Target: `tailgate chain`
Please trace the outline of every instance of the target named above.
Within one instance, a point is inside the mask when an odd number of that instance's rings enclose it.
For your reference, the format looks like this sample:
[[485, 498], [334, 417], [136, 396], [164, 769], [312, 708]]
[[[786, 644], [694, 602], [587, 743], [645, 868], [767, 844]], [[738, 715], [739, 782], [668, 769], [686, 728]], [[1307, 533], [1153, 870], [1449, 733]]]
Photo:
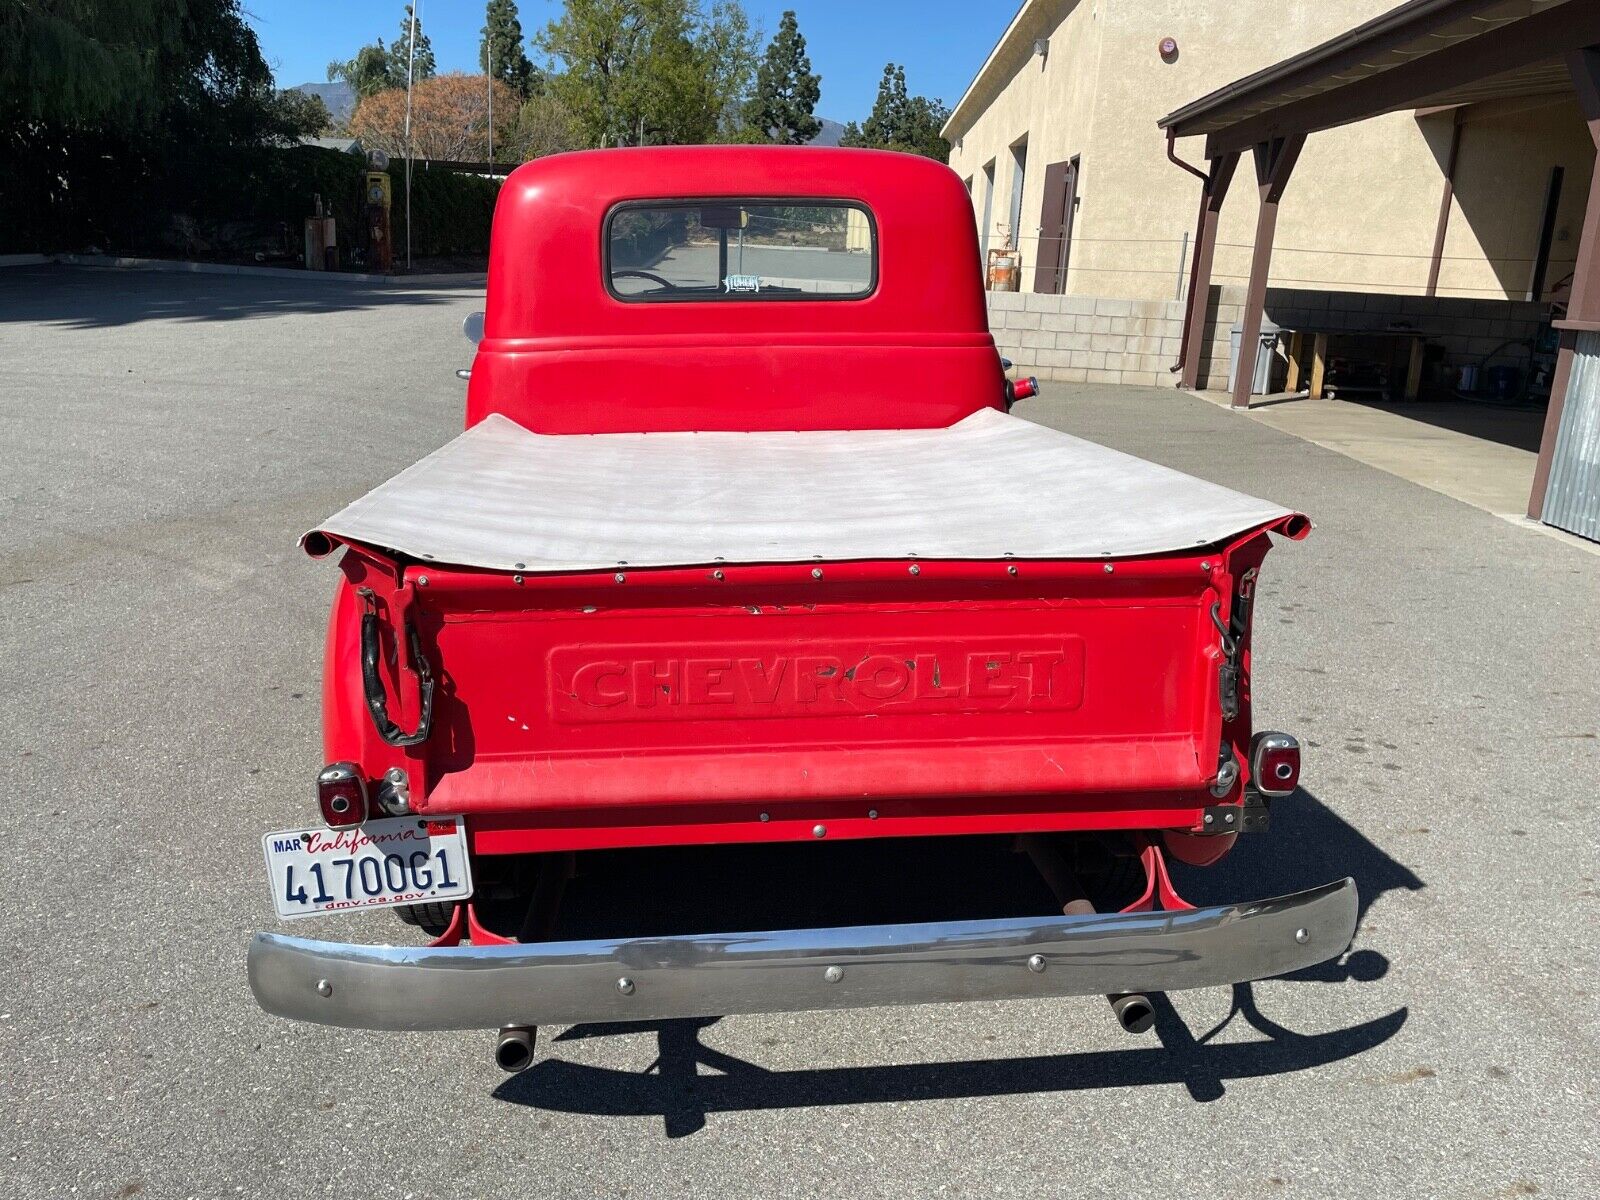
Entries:
[[1240, 682], [1242, 670], [1242, 647], [1248, 627], [1257, 569], [1252, 567], [1240, 576], [1237, 593], [1230, 620], [1226, 625], [1222, 620], [1220, 601], [1214, 603], [1211, 610], [1211, 618], [1219, 633], [1224, 657], [1218, 672], [1219, 699], [1224, 722], [1236, 721], [1240, 710]]
[[[379, 736], [388, 744], [398, 747], [415, 746], [425, 741], [431, 732], [434, 686], [431, 665], [423, 652], [415, 624], [402, 618], [395, 635], [400, 659], [407, 657], [418, 682], [418, 722], [415, 731], [407, 734], [389, 718], [384, 684], [380, 671], [380, 619], [377, 610], [375, 592], [362, 586], [357, 592], [366, 605], [361, 624], [361, 665], [366, 703]], [[404, 670], [407, 664], [402, 661], [397, 663], [397, 672]]]

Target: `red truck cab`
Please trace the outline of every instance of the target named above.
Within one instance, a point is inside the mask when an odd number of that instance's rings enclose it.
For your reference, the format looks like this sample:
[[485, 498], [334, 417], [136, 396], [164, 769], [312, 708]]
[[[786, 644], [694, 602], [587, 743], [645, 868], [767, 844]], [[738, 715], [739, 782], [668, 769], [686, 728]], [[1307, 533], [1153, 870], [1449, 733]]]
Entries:
[[[341, 556], [326, 650], [321, 826], [266, 836], [268, 871], [282, 917], [389, 904], [437, 936], [429, 947], [361, 947], [261, 933], [250, 946], [249, 979], [263, 1008], [293, 1018], [378, 1029], [497, 1027], [500, 1065], [526, 1066], [536, 1025], [1038, 995], [1110, 994], [1125, 1027], [1148, 1027], [1148, 992], [1253, 979], [1297, 969], [1344, 951], [1357, 911], [1351, 880], [1277, 899], [1193, 910], [1172, 890], [1163, 855], [1211, 864], [1297, 785], [1300, 748], [1289, 735], [1251, 730], [1250, 600], [1272, 534], [1304, 536], [1304, 516], [1009, 415], [1015, 394], [989, 335], [970, 202], [953, 172], [913, 155], [785, 147], [689, 147], [585, 152], [535, 160], [510, 175], [496, 207], [486, 313], [467, 392], [466, 433], [309, 532], [307, 551]], [[1058, 894], [1060, 910], [1024, 919], [744, 932], [731, 912], [728, 934], [575, 942], [549, 939], [553, 898], [583, 852], [611, 848], [978, 834], [1016, 835]], [[1144, 893], [1124, 912], [1098, 913], [1073, 865], [1089, 840], [1143, 868]], [[513, 921], [487, 919], [478, 881], [512, 889]]]

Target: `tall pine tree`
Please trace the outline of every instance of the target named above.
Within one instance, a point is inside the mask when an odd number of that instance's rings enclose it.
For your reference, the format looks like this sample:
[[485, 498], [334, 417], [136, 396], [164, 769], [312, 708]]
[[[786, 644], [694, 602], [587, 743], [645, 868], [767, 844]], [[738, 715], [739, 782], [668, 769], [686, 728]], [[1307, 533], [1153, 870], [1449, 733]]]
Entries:
[[412, 5], [407, 3], [401, 23], [401, 36], [395, 40], [390, 49], [390, 86], [405, 87], [408, 77], [408, 59], [410, 59], [411, 79], [418, 80], [432, 78], [436, 73], [436, 63], [429, 39], [424, 32], [420, 16], [415, 21], [415, 33], [416, 41], [414, 59], [410, 53], [410, 41], [412, 34]]
[[918, 154], [947, 163], [950, 146], [939, 133], [949, 115], [949, 111], [942, 101], [908, 93], [904, 67], [889, 62], [885, 67], [871, 115], [859, 127], [854, 121], [847, 124], [839, 142], [844, 146], [888, 149]]
[[481, 31], [483, 40], [480, 46], [480, 68], [486, 73], [491, 73], [516, 91], [521, 98], [526, 99], [542, 90], [542, 78], [524, 51], [523, 33], [515, 0], [489, 0], [486, 9], [486, 23]]
[[777, 143], [799, 145], [811, 141], [823, 127], [813, 114], [820, 95], [820, 76], [812, 72], [804, 37], [799, 33], [795, 13], [790, 9], [782, 14], [778, 31], [767, 48], [764, 59], [757, 70], [755, 93], [744, 109], [746, 121], [754, 129]]

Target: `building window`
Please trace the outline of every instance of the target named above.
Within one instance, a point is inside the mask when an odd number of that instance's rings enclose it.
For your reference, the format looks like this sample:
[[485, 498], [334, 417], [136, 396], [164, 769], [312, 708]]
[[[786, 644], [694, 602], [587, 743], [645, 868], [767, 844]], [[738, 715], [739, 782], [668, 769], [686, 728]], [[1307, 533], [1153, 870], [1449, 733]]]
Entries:
[[980, 248], [982, 260], [986, 263], [992, 222], [992, 211], [995, 187], [995, 177], [996, 163], [991, 159], [982, 169], [985, 185], [980, 224]]
[[1009, 221], [1011, 243], [1014, 249], [1022, 250], [1022, 204], [1026, 170], [1027, 142], [1026, 136], [1011, 147], [1012, 169]]

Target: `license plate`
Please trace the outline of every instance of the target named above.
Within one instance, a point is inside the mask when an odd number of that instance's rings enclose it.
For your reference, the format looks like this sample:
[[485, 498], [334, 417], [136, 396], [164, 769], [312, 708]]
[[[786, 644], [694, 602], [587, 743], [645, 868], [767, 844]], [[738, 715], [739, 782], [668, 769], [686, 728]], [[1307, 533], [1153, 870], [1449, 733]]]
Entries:
[[459, 816], [442, 818], [399, 817], [376, 819], [350, 830], [319, 829], [278, 831], [264, 835], [263, 846], [274, 904], [279, 917], [290, 918], [358, 909], [463, 899], [473, 894], [463, 821]]

